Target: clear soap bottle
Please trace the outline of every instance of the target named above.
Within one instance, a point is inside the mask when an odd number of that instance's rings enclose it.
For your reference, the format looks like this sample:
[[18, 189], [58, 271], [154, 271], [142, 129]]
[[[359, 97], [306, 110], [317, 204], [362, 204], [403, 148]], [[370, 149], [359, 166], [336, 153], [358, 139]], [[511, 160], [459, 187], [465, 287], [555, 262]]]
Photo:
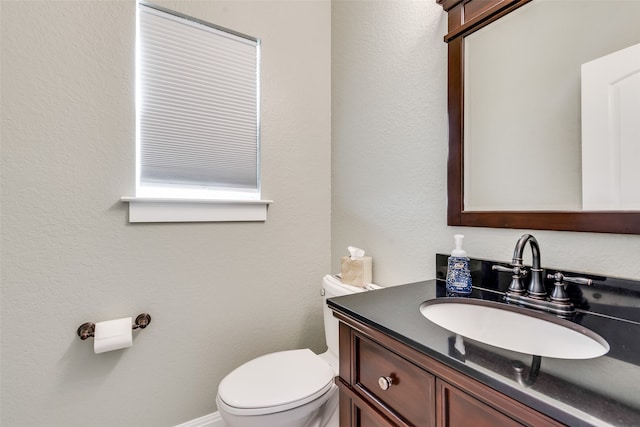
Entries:
[[448, 259], [448, 268], [446, 280], [446, 288], [448, 293], [463, 294], [470, 294], [472, 291], [472, 284], [469, 261], [466, 252], [462, 247], [462, 243], [464, 236], [460, 234], [456, 234], [454, 237], [455, 247], [451, 253], [451, 255]]

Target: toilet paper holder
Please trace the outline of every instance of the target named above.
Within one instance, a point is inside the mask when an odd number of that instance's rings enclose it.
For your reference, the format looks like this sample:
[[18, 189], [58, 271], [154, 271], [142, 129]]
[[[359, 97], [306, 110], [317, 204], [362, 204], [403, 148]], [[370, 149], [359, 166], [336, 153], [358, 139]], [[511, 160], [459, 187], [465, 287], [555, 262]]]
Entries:
[[[86, 322], [79, 326], [77, 330], [77, 334], [81, 340], [85, 340], [90, 337], [94, 337], [95, 331], [95, 323], [91, 322]], [[134, 330], [139, 328], [142, 329], [146, 328], [151, 322], [151, 316], [147, 313], [141, 313], [136, 317], [135, 322], [132, 326]]]

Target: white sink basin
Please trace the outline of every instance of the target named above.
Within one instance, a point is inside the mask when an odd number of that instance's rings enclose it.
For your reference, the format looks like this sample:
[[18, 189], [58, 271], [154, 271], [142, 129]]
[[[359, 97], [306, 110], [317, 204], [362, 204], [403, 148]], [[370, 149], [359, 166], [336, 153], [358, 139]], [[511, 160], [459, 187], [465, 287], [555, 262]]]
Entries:
[[420, 307], [422, 315], [443, 328], [467, 338], [497, 347], [526, 354], [563, 359], [589, 359], [605, 355], [611, 347], [602, 337], [590, 330], [572, 322], [546, 313], [497, 302], [460, 298], [441, 298], [423, 302]]

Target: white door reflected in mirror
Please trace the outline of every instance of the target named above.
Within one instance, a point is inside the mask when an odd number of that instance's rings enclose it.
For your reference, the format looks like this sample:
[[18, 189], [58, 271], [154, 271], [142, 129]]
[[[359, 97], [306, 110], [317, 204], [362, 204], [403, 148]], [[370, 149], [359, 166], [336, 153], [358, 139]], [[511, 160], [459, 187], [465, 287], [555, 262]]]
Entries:
[[582, 67], [582, 166], [583, 210], [640, 210], [640, 169], [638, 165], [640, 155], [640, 43], [581, 65]]

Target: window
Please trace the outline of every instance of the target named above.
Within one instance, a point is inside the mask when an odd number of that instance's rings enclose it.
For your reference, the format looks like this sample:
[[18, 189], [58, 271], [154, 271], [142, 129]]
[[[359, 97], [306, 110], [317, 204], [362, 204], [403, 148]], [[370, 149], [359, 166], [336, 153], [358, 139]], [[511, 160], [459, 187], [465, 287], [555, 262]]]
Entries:
[[[259, 73], [260, 45], [259, 40], [147, 3], [139, 3], [137, 16], [136, 87], [136, 197], [124, 199], [130, 203], [130, 221], [135, 222], [141, 212], [146, 212], [142, 217], [156, 221], [266, 220], [266, 207], [269, 202], [260, 200], [259, 146]], [[148, 210], [165, 211], [185, 210], [198, 210], [197, 216], [172, 219], [175, 215], [148, 216]], [[258, 217], [233, 214], [235, 207], [262, 212]], [[202, 216], [203, 212], [213, 210], [224, 212], [221, 218]]]

